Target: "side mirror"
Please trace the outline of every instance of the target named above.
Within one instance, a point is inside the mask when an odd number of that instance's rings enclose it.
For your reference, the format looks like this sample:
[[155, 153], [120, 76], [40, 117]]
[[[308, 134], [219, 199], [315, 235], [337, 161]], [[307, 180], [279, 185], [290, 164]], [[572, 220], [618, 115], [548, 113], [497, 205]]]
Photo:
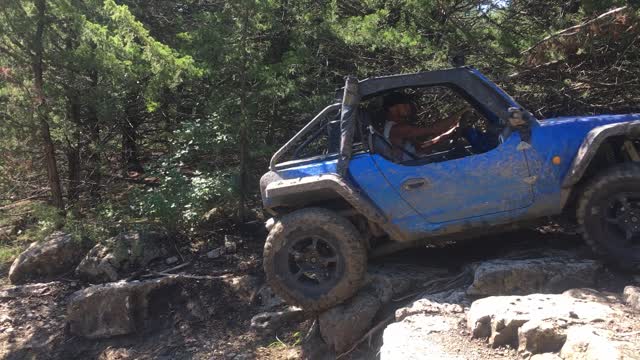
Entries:
[[521, 109], [514, 107], [512, 107], [508, 109], [509, 113], [509, 125], [513, 128], [518, 128], [527, 125], [527, 123], [524, 117], [523, 113]]
[[514, 107], [510, 107], [508, 110], [509, 114], [508, 124], [514, 131], [518, 131], [523, 142], [530, 142], [531, 130], [528, 122], [522, 109]]

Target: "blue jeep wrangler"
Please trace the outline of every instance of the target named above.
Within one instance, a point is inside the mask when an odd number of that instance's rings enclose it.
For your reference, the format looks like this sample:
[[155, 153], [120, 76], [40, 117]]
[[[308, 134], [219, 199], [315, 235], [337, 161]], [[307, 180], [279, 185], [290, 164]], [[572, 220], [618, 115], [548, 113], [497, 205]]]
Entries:
[[[578, 222], [587, 243], [606, 260], [625, 269], [638, 269], [640, 265], [640, 169], [638, 148], [640, 144], [640, 114], [563, 117], [540, 121], [474, 68], [462, 68], [365, 79], [347, 78], [345, 86], [336, 93], [336, 103], [327, 107], [272, 156], [269, 171], [262, 178], [260, 184], [264, 209], [273, 216], [267, 223], [269, 233], [264, 249], [264, 271], [273, 290], [289, 302], [311, 311], [326, 309], [352, 296], [362, 284], [368, 258], [413, 246], [446, 244], [460, 239], [509, 230], [538, 219], [564, 215]], [[452, 138], [449, 148], [402, 160], [392, 156], [397, 150], [374, 121], [376, 101], [390, 92], [412, 92], [436, 87], [445, 88], [460, 96], [484, 123], [480, 130], [491, 145], [484, 148], [474, 146], [472, 139]]]

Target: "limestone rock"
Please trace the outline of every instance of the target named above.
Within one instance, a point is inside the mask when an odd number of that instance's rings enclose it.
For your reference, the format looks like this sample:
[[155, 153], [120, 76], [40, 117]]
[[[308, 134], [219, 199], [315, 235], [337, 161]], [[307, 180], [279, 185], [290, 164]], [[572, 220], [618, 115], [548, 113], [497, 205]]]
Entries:
[[605, 336], [599, 334], [599, 330], [589, 326], [574, 327], [569, 329], [566, 341], [560, 352], [560, 356], [565, 360], [596, 360], [607, 359], [614, 360], [623, 359], [621, 348], [619, 343], [610, 340]]
[[258, 304], [262, 310], [271, 310], [279, 307], [285, 304], [284, 300], [281, 297], [274, 293], [272, 289], [267, 285], [263, 285], [258, 291], [256, 295]]
[[543, 353], [541, 354], [537, 354], [532, 356], [529, 360], [561, 360], [563, 359], [556, 354], [552, 353]]
[[47, 295], [51, 295], [55, 294], [60, 291], [62, 284], [63, 283], [56, 281], [52, 282], [44, 283], [36, 283], [23, 285], [13, 286], [0, 286], [0, 300], [14, 299], [22, 297], [37, 296]]
[[267, 312], [258, 314], [251, 319], [251, 327], [255, 330], [266, 330], [271, 331], [278, 330], [283, 325], [288, 322], [295, 321], [301, 321], [304, 319], [305, 315], [304, 311], [295, 307], [290, 307], [282, 311], [276, 312]]
[[337, 353], [347, 350], [353, 343], [361, 338], [372, 325], [374, 318], [382, 306], [390, 302], [393, 297], [404, 295], [408, 291], [433, 277], [447, 275], [442, 269], [418, 268], [388, 265], [386, 266], [372, 266], [369, 270], [365, 286], [352, 298], [320, 314], [318, 323], [321, 335], [328, 346]]
[[381, 307], [390, 300], [393, 294], [391, 282], [387, 279], [383, 278], [377, 278], [356, 294], [353, 298], [322, 313], [318, 318], [321, 335], [327, 345], [337, 353], [341, 353], [347, 350], [350, 346], [369, 330], [375, 316]]
[[235, 295], [241, 299], [246, 303], [253, 303], [257, 295], [256, 295], [259, 289], [260, 281], [256, 276], [248, 275], [243, 275], [239, 276], [233, 275], [227, 275], [220, 278], [223, 283], [229, 287], [229, 289], [233, 291]]
[[175, 277], [166, 277], [160, 279], [138, 282], [121, 282], [92, 286], [76, 292], [71, 296], [67, 309], [67, 320], [72, 334], [92, 339], [106, 338], [133, 333], [139, 328], [147, 315], [148, 310], [149, 296], [152, 291], [159, 288], [177, 284], [179, 280]]
[[47, 237], [42, 243], [32, 243], [29, 248], [22, 253], [16, 258], [11, 267], [9, 273], [9, 280], [14, 284], [23, 284], [30, 281], [45, 279], [60, 275], [72, 270], [78, 263], [84, 251], [82, 244], [78, 241], [74, 240], [71, 236], [62, 232], [55, 232]]
[[449, 317], [438, 315], [417, 314], [409, 316], [400, 322], [393, 323], [386, 328], [383, 333], [383, 344], [380, 350], [380, 360], [417, 360], [421, 359], [438, 360], [464, 360], [458, 355], [449, 353], [443, 348], [441, 344], [432, 337], [433, 333], [443, 332], [456, 328], [456, 320]]
[[597, 273], [602, 266], [597, 262], [590, 260], [577, 260], [569, 257], [565, 258], [556, 256], [543, 258], [510, 260], [506, 259], [500, 259], [488, 261], [473, 265], [474, 275], [473, 283], [467, 290], [467, 294], [477, 296], [512, 295], [525, 295], [533, 293], [560, 293], [570, 288], [577, 287], [589, 287], [594, 284]]
[[527, 322], [533, 320], [556, 320], [560, 323], [573, 321], [588, 322], [602, 321], [612, 316], [616, 312], [613, 308], [606, 304], [577, 299], [566, 295], [552, 295], [535, 294], [527, 296], [495, 296], [474, 301], [467, 315], [467, 325], [473, 337], [479, 338], [488, 337], [489, 343], [495, 347], [503, 345], [511, 345], [517, 348], [518, 338], [518, 329]]
[[163, 244], [166, 239], [165, 235], [159, 232], [150, 232], [146, 233], [136, 232], [128, 232], [106, 240], [103, 244], [98, 244], [91, 249], [76, 268], [76, 273], [80, 278], [93, 283], [113, 282], [121, 278], [125, 272], [136, 268], [145, 266], [155, 259], [165, 256], [167, 252]]
[[448, 314], [461, 313], [465, 310], [460, 305], [456, 304], [441, 303], [435, 302], [425, 298], [413, 302], [409, 307], [397, 309], [395, 315], [396, 321], [401, 321], [405, 318], [417, 314]]
[[518, 351], [522, 353], [535, 354], [554, 352], [560, 351], [566, 339], [566, 336], [560, 326], [551, 321], [536, 320], [532, 320], [523, 324], [518, 330], [518, 340], [519, 344]]
[[631, 286], [627, 286], [624, 290], [623, 295], [625, 303], [636, 310], [640, 311], [640, 287]]

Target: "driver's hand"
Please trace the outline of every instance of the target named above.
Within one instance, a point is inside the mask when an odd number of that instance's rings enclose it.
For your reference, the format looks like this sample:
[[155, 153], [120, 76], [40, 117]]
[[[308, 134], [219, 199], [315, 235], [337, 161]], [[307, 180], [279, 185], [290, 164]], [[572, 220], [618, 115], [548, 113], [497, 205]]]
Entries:
[[459, 119], [459, 123], [461, 127], [467, 127], [472, 125], [475, 113], [473, 109], [469, 108], [461, 114]]

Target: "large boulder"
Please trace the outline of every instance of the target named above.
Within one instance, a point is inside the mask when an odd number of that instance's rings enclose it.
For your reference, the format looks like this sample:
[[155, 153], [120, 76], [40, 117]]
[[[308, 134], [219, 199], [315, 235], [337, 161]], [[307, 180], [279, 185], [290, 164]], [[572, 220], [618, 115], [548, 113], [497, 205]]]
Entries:
[[76, 269], [76, 274], [81, 278], [92, 283], [100, 283], [117, 281], [119, 279], [129, 271], [148, 265], [151, 261], [167, 255], [166, 244], [166, 235], [161, 232], [128, 232], [109, 239], [100, 244], [95, 245], [86, 255], [79, 264]]
[[580, 287], [592, 287], [596, 280], [597, 274], [601, 267], [598, 262], [590, 260], [580, 260], [569, 257], [554, 256], [531, 259], [499, 259], [487, 261], [473, 265], [474, 280], [467, 290], [467, 294], [474, 296], [521, 295], [536, 293], [560, 293], [571, 288]]
[[77, 265], [85, 250], [81, 242], [74, 239], [68, 234], [61, 232], [55, 232], [47, 237], [44, 241], [39, 243], [35, 242], [26, 250], [17, 257], [10, 268], [9, 277], [10, 282], [14, 284], [22, 284], [32, 281], [39, 281], [57, 276], [71, 271]]
[[[500, 296], [484, 298], [473, 302], [467, 316], [467, 325], [474, 338], [488, 338], [490, 344], [496, 347], [506, 345], [518, 347], [520, 341], [524, 341], [520, 347], [527, 350], [543, 349], [547, 346], [555, 347], [558, 338], [562, 338], [562, 333], [553, 333], [572, 323], [591, 323], [602, 322], [614, 318], [617, 310], [604, 303], [578, 299], [568, 295], [555, 295], [534, 294], [527, 296]], [[562, 326], [545, 325], [539, 321], [561, 323]], [[530, 321], [538, 322], [535, 326], [531, 324], [522, 329], [520, 328]], [[542, 345], [532, 345], [537, 342]]]
[[392, 286], [388, 279], [376, 277], [353, 298], [324, 312], [318, 317], [319, 325], [322, 337], [328, 346], [337, 353], [341, 353], [345, 351], [363, 335], [368, 331], [371, 326], [375, 316], [383, 305], [390, 301], [393, 294]]
[[164, 277], [156, 280], [112, 283], [101, 285], [92, 286], [76, 292], [70, 298], [67, 309], [67, 319], [71, 333], [75, 335], [91, 339], [106, 338], [133, 333], [142, 327], [145, 319], [149, 316], [149, 302], [151, 298], [151, 294], [154, 290], [177, 285], [181, 278], [176, 277]]
[[633, 359], [637, 359], [637, 356], [629, 357], [624, 356], [625, 348], [625, 343], [610, 340], [608, 335], [604, 335], [605, 331], [589, 326], [578, 326], [568, 330], [566, 341], [560, 352], [561, 358], [565, 360], [596, 360], [607, 359], [612, 360]]
[[458, 324], [464, 312], [464, 305], [467, 301], [459, 290], [453, 290], [432, 294], [427, 294], [407, 306], [396, 310], [395, 315], [396, 322], [386, 327], [383, 333], [383, 344], [380, 350], [380, 360], [423, 359], [448, 360], [465, 359], [451, 349], [447, 347], [443, 338], [451, 338], [452, 333], [458, 334]]
[[473, 337], [487, 338], [494, 347], [506, 345], [518, 348], [519, 352], [526, 357], [540, 353], [559, 352], [562, 359], [637, 359], [640, 352], [640, 333], [637, 320], [626, 311], [616, 295], [603, 293], [588, 289], [573, 289], [558, 295], [535, 294], [527, 296], [512, 296], [490, 297], [478, 300], [473, 303], [467, 315], [467, 325]]
[[365, 285], [354, 297], [320, 314], [318, 318], [320, 333], [329, 348], [338, 353], [348, 350], [351, 345], [362, 337], [371, 327], [380, 309], [394, 298], [402, 295], [415, 287], [420, 287], [425, 280], [431, 279], [435, 276], [442, 276], [446, 274], [441, 270], [430, 268], [417, 268], [393, 266], [370, 267]]

